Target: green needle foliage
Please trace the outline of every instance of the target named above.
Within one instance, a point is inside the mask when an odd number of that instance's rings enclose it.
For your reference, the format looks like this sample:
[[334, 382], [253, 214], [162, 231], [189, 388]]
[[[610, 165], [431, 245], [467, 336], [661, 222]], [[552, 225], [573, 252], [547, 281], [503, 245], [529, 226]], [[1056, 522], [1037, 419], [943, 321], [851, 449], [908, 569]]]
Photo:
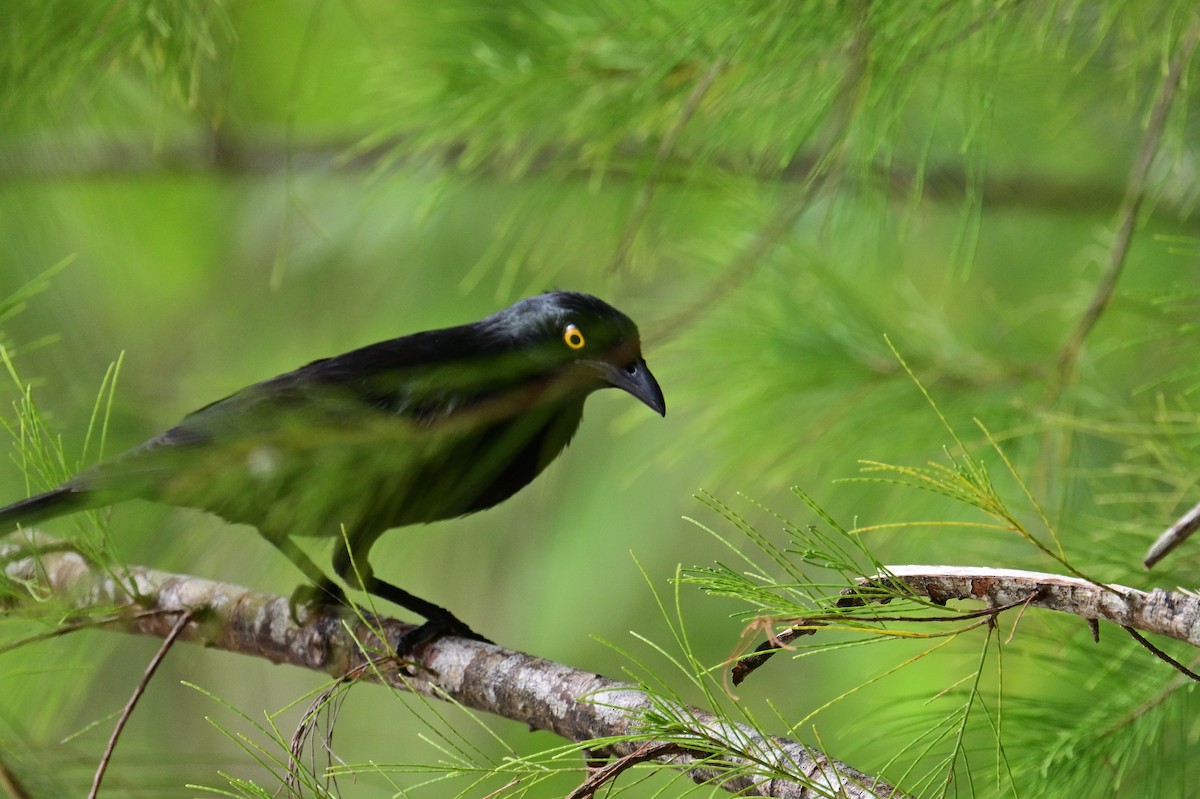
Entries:
[[122, 72], [148, 80], [163, 102], [195, 109], [205, 82], [215, 81], [214, 62], [228, 48], [232, 34], [226, 1], [199, 3], [144, 0], [116, 3], [77, 3], [70, 0], [12, 0], [0, 18], [0, 31], [6, 44], [0, 64], [0, 116], [29, 130], [48, 113], [57, 113], [76, 104], [97, 88], [99, 76]]
[[[206, 402], [315, 358], [411, 331], [475, 319], [521, 296], [559, 286], [602, 295], [637, 319], [671, 411], [661, 426], [598, 403], [578, 441], [541, 483], [493, 512], [381, 542], [384, 576], [453, 606], [496, 640], [603, 673], [621, 672], [664, 701], [654, 734], [677, 736], [687, 721], [665, 711], [678, 698], [798, 739], [924, 796], [1186, 796], [1195, 728], [1190, 687], [1134, 643], [1032, 610], [932, 623], [967, 610], [856, 586], [889, 563], [953, 563], [1058, 571], [1142, 587], [1194, 587], [1199, 547], [1185, 545], [1148, 575], [1139, 565], [1147, 544], [1200, 498], [1197, 247], [1197, 12], [1194, 0], [1011, 0], [874, 2], [554, 0], [544, 2], [332, 0], [246, 2], [8, 0], [0, 14], [0, 388], [14, 454], [0, 478], [1, 502], [53, 483], [99, 455], [138, 443]], [[185, 782], [249, 796], [275, 794], [311, 677], [177, 648], [116, 752], [113, 788], [174, 797]], [[404, 725], [354, 701], [337, 706], [337, 760], [321, 752], [301, 765], [303, 796], [485, 795], [519, 779], [509, 792], [561, 796], [579, 783], [577, 749], [495, 723], [494, 735], [453, 709]], [[6, 618], [0, 666], [0, 761], [71, 784], [49, 795], [82, 794], [113, 713], [149, 657], [136, 643], [96, 633], [24, 644], [59, 628], [55, 608], [34, 620]], [[288, 593], [297, 576], [239, 530], [205, 517], [129, 506], [55, 527], [116, 573], [125, 559]], [[814, 628], [732, 692], [728, 661], [798, 617]], [[611, 789], [637, 798], [709, 791], [645, 765]], [[211, 728], [212, 695], [240, 721]], [[875, 601], [839, 606], [845, 589]], [[1187, 647], [1163, 645], [1176, 659], [1195, 663]], [[397, 697], [415, 715], [435, 707]]]
[[[78, 457], [69, 456], [62, 438], [34, 401], [34, 388], [22, 379], [13, 360], [14, 353], [0, 343], [0, 361], [20, 398], [13, 403], [13, 414], [0, 420], [13, 441], [12, 460], [26, 479], [25, 492], [30, 495], [56, 487], [85, 467], [104, 457], [108, 429], [122, 358], [113, 363], [103, 376]], [[103, 514], [98, 512], [87, 512], [74, 515], [73, 522], [76, 534], [70, 545], [92, 562], [103, 565], [115, 579], [128, 583], [119, 576], [122, 557]], [[17, 292], [6, 302], [0, 300], [0, 321], [22, 309], [27, 299], [46, 289], [52, 275], [64, 266], [65, 262], [48, 271]], [[40, 599], [36, 586], [13, 586], [3, 579], [0, 583], [0, 590], [13, 591], [18, 599]], [[52, 602], [47, 605], [46, 614], [52, 622], [61, 621], [60, 611]], [[87, 620], [73, 619], [71, 625], [85, 624]], [[102, 618], [106, 612], [98, 610], [95, 617]]]
[[[820, 522], [801, 527], [772, 512], [768, 518], [781, 525], [788, 542], [784, 547], [732, 508], [707, 495], [700, 499], [739, 535], [733, 539], [716, 528], [697, 523], [736, 554], [743, 568], [723, 566], [686, 569], [681, 579], [712, 596], [732, 598], [748, 608], [735, 613], [750, 632], [771, 635], [785, 629], [813, 634], [780, 646], [796, 660], [869, 644], [903, 646], [909, 651], [872, 657], [890, 665], [791, 726], [796, 731], [838, 703], [855, 704], [855, 694], [883, 687], [897, 704], [871, 711], [870, 747], [892, 751], [884, 771], [895, 783], [920, 796], [997, 795], [1106, 795], [1134, 783], [1170, 793], [1189, 780], [1183, 750], [1199, 731], [1187, 718], [1191, 681], [1169, 671], [1148, 652], [1106, 632], [1100, 647], [1083, 643], [1086, 633], [1078, 621], [1065, 640], [1051, 632], [1068, 624], [1058, 620], [1023, 620], [1024, 613], [1009, 608], [1007, 618], [1015, 618], [1007, 636], [990, 616], [978, 621], [966, 609], [953, 612], [879, 578], [864, 588], [862, 577], [886, 578], [889, 572], [866, 548], [864, 538], [887, 527], [918, 528], [946, 525], [977, 535], [989, 529], [1013, 533], [1069, 572], [1091, 580], [1070, 562], [1044, 512], [994, 440], [989, 439], [992, 454], [1013, 473], [1020, 499], [1027, 501], [1054, 544], [1037, 539], [989, 477], [985, 462], [948, 426], [955, 447], [947, 462], [918, 468], [867, 462], [866, 471], [884, 474], [860, 479], [878, 486], [933, 491], [948, 503], [979, 509], [997, 522], [913, 522], [845, 529], [800, 489], [793, 490]], [[1051, 700], [1031, 685], [1013, 689], [1005, 663], [1035, 657], [1051, 683], [1076, 686]], [[939, 678], [911, 673], [932, 662], [941, 667]], [[978, 653], [973, 663], [969, 655], [972, 639]]]

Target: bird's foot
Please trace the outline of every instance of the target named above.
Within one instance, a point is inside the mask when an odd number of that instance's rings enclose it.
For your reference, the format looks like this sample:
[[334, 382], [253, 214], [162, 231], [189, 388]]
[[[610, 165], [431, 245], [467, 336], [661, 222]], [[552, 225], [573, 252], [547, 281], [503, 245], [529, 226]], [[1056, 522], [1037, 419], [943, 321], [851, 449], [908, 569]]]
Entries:
[[489, 644], [493, 642], [477, 633], [453, 616], [447, 617], [435, 617], [399, 636], [392, 644], [396, 656], [402, 658], [409, 655], [422, 646], [444, 636], [460, 637]]
[[341, 607], [348, 603], [343, 589], [335, 583], [329, 582], [324, 582], [319, 584], [302, 584], [295, 589], [289, 599], [289, 610], [292, 621], [298, 624], [313, 613], [323, 607]]

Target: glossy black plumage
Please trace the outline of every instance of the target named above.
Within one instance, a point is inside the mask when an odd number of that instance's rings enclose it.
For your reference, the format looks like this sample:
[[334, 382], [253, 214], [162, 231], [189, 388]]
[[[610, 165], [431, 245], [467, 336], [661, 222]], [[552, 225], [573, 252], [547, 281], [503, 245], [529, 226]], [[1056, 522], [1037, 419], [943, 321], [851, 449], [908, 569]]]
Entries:
[[85, 471], [54, 491], [0, 509], [0, 527], [32, 524], [72, 511], [137, 498], [211, 511], [232, 522], [251, 524], [299, 566], [319, 589], [340, 598], [340, 590], [292, 543], [292, 536], [338, 536], [344, 527], [349, 546], [338, 543], [333, 569], [349, 582], [425, 616], [424, 638], [445, 631], [475, 635], [448, 612], [375, 577], [366, 556], [379, 535], [393, 527], [450, 518], [492, 507], [527, 485], [568, 445], [581, 420], [585, 398], [596, 389], [612, 385], [627, 391], [661, 414], [666, 412], [661, 391], [641, 356], [637, 327], [625, 315], [593, 296], [570, 292], [554, 292], [526, 299], [475, 323], [393, 339], [322, 360], [249, 387], [194, 412], [176, 426], [136, 448]]

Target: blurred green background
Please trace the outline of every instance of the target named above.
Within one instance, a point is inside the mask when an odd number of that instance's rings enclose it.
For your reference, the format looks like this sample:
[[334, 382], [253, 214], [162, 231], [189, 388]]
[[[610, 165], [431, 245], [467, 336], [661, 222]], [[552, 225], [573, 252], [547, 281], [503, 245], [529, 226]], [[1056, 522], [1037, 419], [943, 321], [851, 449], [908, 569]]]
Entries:
[[[776, 534], [781, 526], [739, 491], [802, 526], [817, 520], [787, 489], [798, 484], [846, 526], [981, 517], [936, 495], [837, 480], [858, 475], [861, 458], [918, 465], [942, 458], [949, 436], [886, 346], [889, 337], [1031, 524], [1036, 517], [971, 420], [986, 422], [1044, 506], [1074, 563], [1098, 578], [1140, 586], [1188, 584], [1200, 555], [1185, 551], [1150, 578], [1137, 569], [1150, 540], [1195, 500], [1200, 427], [1195, 409], [1198, 293], [1196, 67], [1182, 56], [1197, 19], [1192, 2], [603, 2], [342, 2], [5, 0], [0, 26], [0, 300], [67, 258], [71, 262], [0, 329], [0, 337], [72, 456], [78, 452], [106, 368], [124, 352], [109, 436], [109, 453], [140, 443], [200, 405], [309, 360], [420, 329], [472, 321], [524, 295], [558, 287], [597, 293], [634, 317], [669, 404], [665, 421], [615, 391], [595, 396], [569, 452], [518, 498], [477, 517], [386, 535], [372, 555], [380, 575], [441, 604], [500, 643], [615, 677], [631, 664], [607, 640], [666, 667], [629, 633], [671, 640], [652, 591], [670, 594], [675, 569], [729, 558], [720, 543], [682, 517], [695, 516], [732, 535], [692, 494], [707, 489]], [[1014, 783], [1037, 795], [1181, 795], [1198, 727], [1187, 721], [1190, 692], [1166, 689], [1174, 674], [1113, 633], [1088, 650], [1083, 625], [1029, 614], [1007, 651], [1003, 685], [1015, 720], [1006, 745]], [[113, 796], [193, 796], [184, 784], [224, 785], [220, 772], [271, 782], [254, 760], [208, 720], [244, 730], [235, 715], [180, 682], [196, 683], [258, 721], [325, 683], [317, 676], [193, 647], [173, 651], [126, 731], [107, 782]], [[34, 795], [82, 794], [112, 722], [158, 643], [90, 631], [7, 653], [0, 660], [0, 746]], [[288, 594], [298, 574], [256, 534], [201, 514], [131, 503], [111, 511], [124, 559]], [[929, 699], [969, 670], [983, 639], [977, 637], [828, 709], [794, 734], [869, 772], [904, 778], [891, 756], [913, 739]], [[790, 723], [918, 650], [900, 643], [773, 663], [739, 693], [762, 712], [770, 699]], [[1064, 378], [1057, 361], [1111, 260], [1115, 220], [1174, 57], [1183, 63], [1117, 292]], [[869, 535], [880, 560], [1055, 569], [1016, 535], [920, 526]], [[335, 749], [347, 762], [435, 762], [439, 757], [402, 705], [360, 686], [339, 715]], [[740, 604], [681, 589], [682, 608], [699, 657], [715, 665], [737, 647]], [[1140, 753], [1112, 766], [1108, 742], [1077, 743], [1085, 720]], [[369, 774], [339, 785], [344, 796], [393, 796], [388, 780]], [[510, 747], [530, 753], [552, 740], [492, 719]], [[0, 469], [0, 497], [18, 499], [27, 489], [18, 465]], [[633, 787], [633, 795], [686, 792], [662, 775]], [[6, 641], [36, 629], [9, 620]], [[280, 718], [285, 735], [305, 703]], [[572, 776], [537, 794], [566, 793]], [[470, 731], [494, 757], [498, 743]]]

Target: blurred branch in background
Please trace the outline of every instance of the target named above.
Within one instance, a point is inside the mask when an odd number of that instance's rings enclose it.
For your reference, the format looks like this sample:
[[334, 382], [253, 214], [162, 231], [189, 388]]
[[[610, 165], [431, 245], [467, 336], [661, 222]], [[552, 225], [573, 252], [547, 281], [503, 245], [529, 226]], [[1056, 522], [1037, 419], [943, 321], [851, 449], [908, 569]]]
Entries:
[[[61, 135], [39, 141], [36, 136], [0, 136], [0, 181], [47, 181], [180, 175], [281, 176], [290, 171], [328, 175], [376, 175], [430, 167], [464, 171], [464, 175], [507, 181], [512, 179], [511, 161], [462, 162], [467, 144], [447, 145], [436, 152], [412, 151], [408, 136], [364, 146], [357, 137], [295, 140], [265, 132], [246, 135], [217, 130], [158, 142], [91, 134], [72, 144]], [[1069, 213], [1104, 213], [1123, 202], [1127, 187], [1095, 177], [1066, 178], [1041, 171], [999, 173], [994, 170], [979, 178], [957, 163], [906, 164], [898, 158], [871, 166], [872, 184], [887, 187], [894, 201], [909, 201], [915, 183], [922, 183], [921, 197], [928, 202], [956, 205], [976, 191], [988, 208]], [[768, 170], [738, 154], [715, 155], [704, 165], [716, 175], [786, 185], [807, 183], [824, 155], [800, 151], [777, 169]], [[545, 146], [523, 162], [522, 177], [544, 175], [583, 181], [594, 179], [594, 167], [586, 163], [580, 150], [565, 146]], [[642, 146], [631, 142], [618, 146], [605, 168], [605, 179], [644, 185], [641, 164], [649, 156]], [[664, 155], [654, 177], [658, 184], [694, 183], [693, 163], [678, 155]], [[1189, 199], [1166, 196], [1156, 203], [1156, 210], [1188, 227], [1198, 227]], [[855, 181], [845, 181], [839, 188], [854, 189]]]

